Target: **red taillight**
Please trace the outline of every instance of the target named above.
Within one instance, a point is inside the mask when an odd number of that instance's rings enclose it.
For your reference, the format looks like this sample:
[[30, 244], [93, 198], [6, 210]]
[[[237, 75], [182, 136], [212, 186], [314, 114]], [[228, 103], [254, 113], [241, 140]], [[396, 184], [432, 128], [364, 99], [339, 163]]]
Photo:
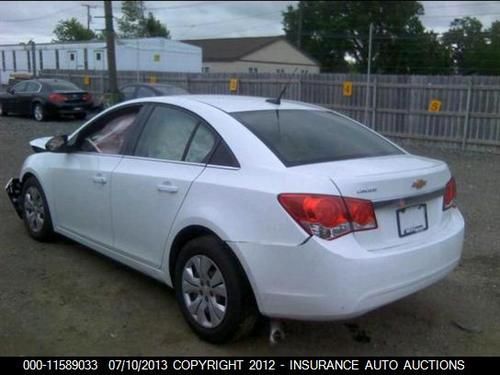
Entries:
[[367, 200], [352, 198], [345, 198], [338, 196], [311, 194], [280, 194], [278, 197], [279, 202], [292, 217], [307, 233], [318, 236], [324, 239], [330, 240], [354, 231], [366, 230], [378, 228], [372, 202]]
[[87, 93], [83, 95], [82, 98], [84, 101], [89, 102], [92, 100], [92, 95], [88, 93]]
[[445, 190], [443, 198], [443, 210], [446, 210], [452, 207], [456, 206], [455, 200], [457, 195], [456, 184], [455, 179], [452, 177], [448, 182], [445, 187]]
[[48, 96], [49, 101], [53, 102], [54, 103], [60, 103], [64, 102], [67, 98], [66, 96], [58, 93], [53, 93]]

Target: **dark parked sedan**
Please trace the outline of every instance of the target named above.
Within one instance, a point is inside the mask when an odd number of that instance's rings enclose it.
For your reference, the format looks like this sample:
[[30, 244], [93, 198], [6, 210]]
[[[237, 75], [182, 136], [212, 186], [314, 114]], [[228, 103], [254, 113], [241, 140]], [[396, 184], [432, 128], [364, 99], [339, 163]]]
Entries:
[[[167, 84], [155, 84], [139, 83], [123, 85], [119, 90], [119, 102], [138, 98], [160, 96], [181, 95], [185, 95], [190, 93], [182, 88], [175, 86]], [[102, 109], [107, 108], [111, 105], [108, 95], [104, 95], [101, 99], [101, 105], [100, 105]]]
[[38, 121], [43, 121], [51, 116], [64, 115], [72, 115], [80, 119], [86, 118], [86, 111], [93, 106], [93, 102], [91, 94], [79, 88], [79, 87], [68, 81], [57, 79], [37, 79], [31, 80], [23, 81], [8, 89], [6, 93], [0, 94], [0, 114], [4, 116], [10, 114], [29, 115]]
[[185, 89], [171, 85], [165, 84], [148, 84], [140, 83], [138, 84], [134, 84], [126, 85], [120, 88], [120, 93], [123, 100], [128, 100], [137, 98], [157, 96], [182, 95], [189, 94]]

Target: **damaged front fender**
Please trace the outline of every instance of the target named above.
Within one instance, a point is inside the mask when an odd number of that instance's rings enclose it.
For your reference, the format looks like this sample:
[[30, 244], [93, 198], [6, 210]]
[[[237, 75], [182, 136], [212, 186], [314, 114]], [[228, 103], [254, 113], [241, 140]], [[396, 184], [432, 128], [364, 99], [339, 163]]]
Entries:
[[20, 198], [22, 189], [22, 185], [19, 179], [17, 178], [11, 178], [8, 182], [5, 187], [5, 189], [10, 200], [19, 217], [22, 219], [22, 210]]

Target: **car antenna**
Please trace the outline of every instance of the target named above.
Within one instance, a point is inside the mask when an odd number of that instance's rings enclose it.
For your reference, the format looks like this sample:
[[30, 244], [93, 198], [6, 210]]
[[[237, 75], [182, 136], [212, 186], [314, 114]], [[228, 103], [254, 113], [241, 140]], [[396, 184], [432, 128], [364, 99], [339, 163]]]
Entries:
[[277, 98], [272, 98], [266, 99], [266, 103], [267, 102], [274, 104], [279, 105], [281, 104], [281, 99], [288, 87], [291, 82], [292, 79], [298, 68], [295, 68], [295, 69], [291, 76], [284, 86], [279, 95]]

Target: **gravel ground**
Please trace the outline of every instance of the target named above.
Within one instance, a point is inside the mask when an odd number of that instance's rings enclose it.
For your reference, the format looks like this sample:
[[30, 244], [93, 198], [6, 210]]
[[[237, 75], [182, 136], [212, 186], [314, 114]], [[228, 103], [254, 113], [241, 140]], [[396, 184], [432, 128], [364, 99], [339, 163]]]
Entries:
[[[425, 290], [348, 322], [315, 323], [285, 322], [287, 340], [276, 346], [269, 346], [266, 327], [262, 327], [253, 336], [242, 341], [219, 347], [202, 342], [194, 336], [184, 322], [176, 304], [173, 292], [166, 286], [64, 238], [48, 244], [37, 243], [29, 238], [4, 193], [0, 197], [0, 355], [343, 355], [500, 355], [500, 264], [498, 224], [500, 220], [500, 155], [462, 153], [427, 147], [405, 147], [415, 153], [448, 161], [457, 181], [460, 206], [467, 223], [464, 255], [460, 266], [443, 281]], [[68, 133], [77, 128], [81, 122], [69, 120], [40, 123], [24, 118], [0, 117], [0, 182], [5, 183], [8, 178], [17, 174], [25, 157], [31, 152], [27, 141], [37, 137]]]

